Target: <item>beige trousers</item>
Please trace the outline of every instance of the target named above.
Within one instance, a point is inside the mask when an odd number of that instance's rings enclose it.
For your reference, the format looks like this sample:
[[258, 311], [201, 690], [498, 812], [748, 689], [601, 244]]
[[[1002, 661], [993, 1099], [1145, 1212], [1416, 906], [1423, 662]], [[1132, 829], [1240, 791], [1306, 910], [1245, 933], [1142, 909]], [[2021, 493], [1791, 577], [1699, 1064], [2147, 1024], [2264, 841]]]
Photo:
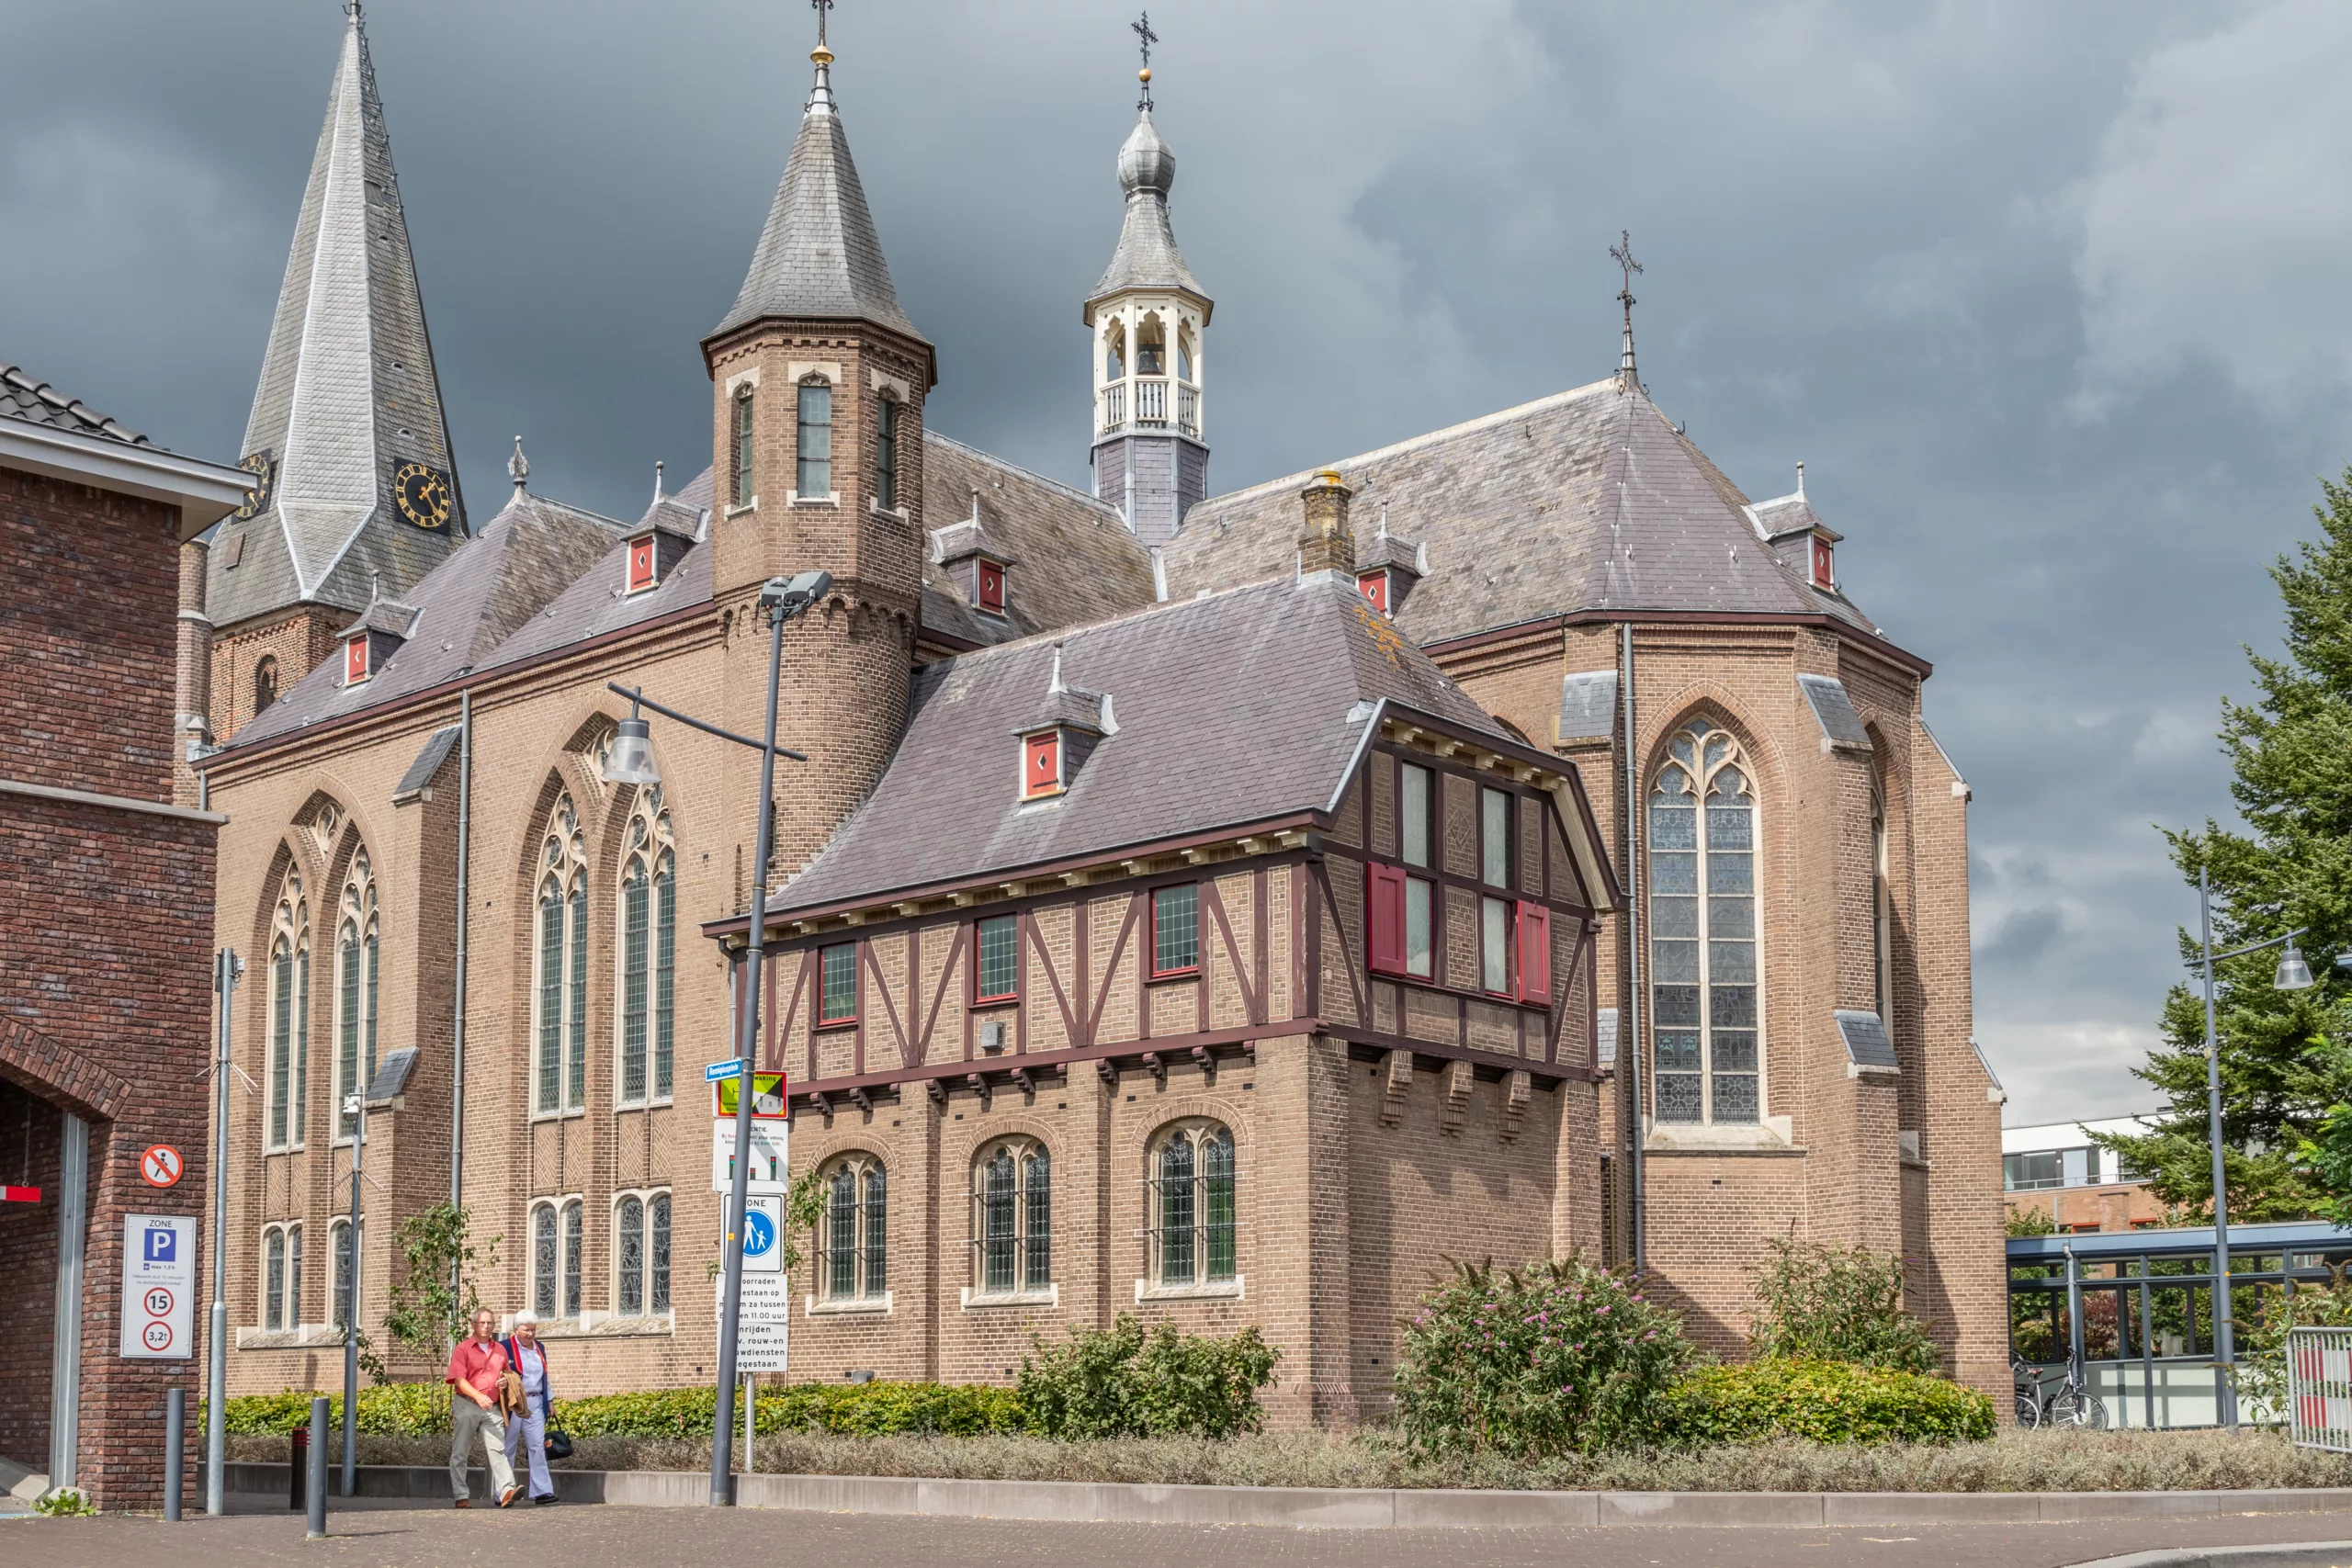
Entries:
[[514, 1486], [514, 1476], [505, 1448], [504, 1422], [496, 1409], [484, 1410], [463, 1393], [453, 1390], [453, 1435], [450, 1457], [450, 1471], [453, 1496], [461, 1500], [469, 1496], [471, 1453], [478, 1442], [484, 1450], [492, 1483], [492, 1497], [493, 1501]]

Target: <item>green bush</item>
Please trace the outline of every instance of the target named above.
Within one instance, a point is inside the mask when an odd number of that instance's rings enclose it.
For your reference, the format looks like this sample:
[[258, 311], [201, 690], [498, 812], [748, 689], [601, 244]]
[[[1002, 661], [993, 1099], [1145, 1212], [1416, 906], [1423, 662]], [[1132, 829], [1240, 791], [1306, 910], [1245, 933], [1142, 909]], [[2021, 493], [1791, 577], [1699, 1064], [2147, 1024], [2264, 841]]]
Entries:
[[1015, 1389], [1030, 1431], [1060, 1439], [1190, 1436], [1214, 1438], [1258, 1429], [1261, 1418], [1255, 1390], [1270, 1382], [1281, 1352], [1266, 1344], [1254, 1325], [1228, 1338], [1182, 1336], [1165, 1321], [1147, 1333], [1134, 1315], [1122, 1314], [1108, 1331], [1072, 1330], [1068, 1342], [1049, 1348], [1033, 1336], [1033, 1354], [1024, 1358]]
[[1753, 1274], [1758, 1311], [1749, 1331], [1750, 1348], [1756, 1359], [1846, 1361], [1894, 1371], [1933, 1375], [1941, 1362], [1923, 1324], [1902, 1309], [1903, 1270], [1901, 1258], [1857, 1246], [1851, 1248], [1783, 1239], [1769, 1243], [1771, 1258]]
[[2290, 1295], [2276, 1286], [2237, 1287], [2235, 1322], [2243, 1359], [2235, 1373], [2239, 1393], [2249, 1407], [2248, 1417], [2285, 1421], [2290, 1399], [2286, 1351], [2290, 1329], [2296, 1326], [2352, 1327], [2352, 1289], [2344, 1265], [2330, 1265], [2330, 1281], [2324, 1285], [2301, 1280]]
[[1844, 1361], [1775, 1359], [1702, 1368], [1675, 1388], [1668, 1403], [1673, 1437], [1690, 1443], [1748, 1443], [1790, 1437], [1827, 1443], [1986, 1439], [1994, 1435], [1994, 1412], [1989, 1396], [1939, 1377], [1865, 1367]]
[[1420, 1451], [1488, 1450], [1521, 1459], [1630, 1447], [1663, 1436], [1664, 1402], [1691, 1356], [1678, 1315], [1634, 1292], [1629, 1280], [1578, 1260], [1541, 1262], [1514, 1269], [1458, 1266], [1456, 1275], [1423, 1297], [1417, 1316], [1406, 1324], [1395, 1385], [1396, 1424], [1411, 1447]]
[[[358, 1395], [357, 1429], [368, 1435], [414, 1437], [448, 1431], [446, 1389], [438, 1383], [406, 1382], [364, 1387]], [[284, 1435], [309, 1423], [312, 1392], [287, 1390], [272, 1394], [231, 1397], [224, 1405], [224, 1427], [229, 1435]], [[339, 1393], [330, 1395], [330, 1428], [340, 1434], [343, 1401]], [[198, 1430], [202, 1431], [206, 1414], [201, 1401], [197, 1414]]]
[[[959, 1435], [1016, 1431], [1023, 1427], [1023, 1411], [1014, 1391], [996, 1386], [876, 1382], [864, 1384], [799, 1384], [759, 1391], [754, 1406], [755, 1430], [763, 1435], [807, 1431], [870, 1436], [909, 1433]], [[705, 1387], [559, 1399], [554, 1411], [559, 1424], [573, 1437], [695, 1438], [709, 1436], [715, 1418], [716, 1390]]]

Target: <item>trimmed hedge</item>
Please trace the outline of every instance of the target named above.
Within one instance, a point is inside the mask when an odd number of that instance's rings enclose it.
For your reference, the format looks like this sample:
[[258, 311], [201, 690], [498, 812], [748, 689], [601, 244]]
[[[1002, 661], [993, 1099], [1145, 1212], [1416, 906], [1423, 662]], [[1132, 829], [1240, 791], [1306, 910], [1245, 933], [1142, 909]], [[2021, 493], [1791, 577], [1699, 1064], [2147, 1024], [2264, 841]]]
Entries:
[[1995, 1434], [1994, 1411], [1989, 1396], [1938, 1377], [1871, 1368], [1846, 1362], [1773, 1359], [1700, 1369], [1677, 1386], [1671, 1397], [1671, 1426], [1678, 1438], [1693, 1443], [1745, 1443], [1789, 1436], [1826, 1443], [1988, 1439]]
[[[800, 1384], [759, 1391], [755, 1409], [756, 1429], [763, 1434], [808, 1431], [868, 1436], [904, 1433], [963, 1435], [1020, 1431], [1026, 1420], [1021, 1400], [1012, 1389], [990, 1386], [877, 1382], [865, 1384]], [[557, 1422], [575, 1437], [694, 1438], [709, 1436], [715, 1417], [715, 1389], [705, 1387], [557, 1400]], [[390, 1383], [360, 1391], [357, 1429], [368, 1435], [419, 1437], [448, 1432], [446, 1391], [440, 1384]], [[311, 1392], [288, 1390], [277, 1394], [233, 1397], [226, 1404], [226, 1429], [232, 1435], [284, 1435], [309, 1422]], [[342, 1400], [332, 1397], [330, 1426], [340, 1432]]]
[[[449, 1428], [445, 1386], [422, 1382], [384, 1384], [359, 1390], [356, 1429], [368, 1435], [414, 1437], [447, 1432]], [[273, 1394], [232, 1397], [224, 1404], [224, 1427], [229, 1435], [285, 1435], [309, 1423], [312, 1395], [311, 1391], [288, 1390]], [[343, 1400], [339, 1392], [330, 1395], [330, 1428], [336, 1433], [341, 1431]], [[199, 1401], [196, 1429], [204, 1430], [205, 1412]]]

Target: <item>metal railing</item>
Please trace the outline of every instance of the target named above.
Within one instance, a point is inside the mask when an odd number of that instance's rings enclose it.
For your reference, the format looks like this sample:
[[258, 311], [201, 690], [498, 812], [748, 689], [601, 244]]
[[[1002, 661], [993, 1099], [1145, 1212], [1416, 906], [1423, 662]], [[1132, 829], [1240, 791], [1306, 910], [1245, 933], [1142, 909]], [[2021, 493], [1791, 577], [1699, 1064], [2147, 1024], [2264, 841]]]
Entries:
[[2297, 1326], [2290, 1329], [2288, 1337], [2289, 1409], [2290, 1436], [2293, 1445], [2340, 1453], [2352, 1452], [2352, 1328]]

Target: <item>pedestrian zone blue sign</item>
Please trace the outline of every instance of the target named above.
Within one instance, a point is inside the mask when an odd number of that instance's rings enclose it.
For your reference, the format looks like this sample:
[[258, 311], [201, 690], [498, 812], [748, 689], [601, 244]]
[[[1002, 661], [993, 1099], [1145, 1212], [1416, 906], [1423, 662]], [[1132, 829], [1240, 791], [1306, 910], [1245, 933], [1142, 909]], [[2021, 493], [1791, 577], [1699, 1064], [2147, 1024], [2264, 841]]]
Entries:
[[744, 1068], [742, 1059], [735, 1058], [707, 1065], [706, 1068], [706, 1082], [713, 1082], [740, 1076]]
[[776, 1225], [767, 1214], [757, 1209], [748, 1209], [744, 1215], [744, 1235], [743, 1250], [747, 1259], [765, 1257], [775, 1246], [777, 1238]]

